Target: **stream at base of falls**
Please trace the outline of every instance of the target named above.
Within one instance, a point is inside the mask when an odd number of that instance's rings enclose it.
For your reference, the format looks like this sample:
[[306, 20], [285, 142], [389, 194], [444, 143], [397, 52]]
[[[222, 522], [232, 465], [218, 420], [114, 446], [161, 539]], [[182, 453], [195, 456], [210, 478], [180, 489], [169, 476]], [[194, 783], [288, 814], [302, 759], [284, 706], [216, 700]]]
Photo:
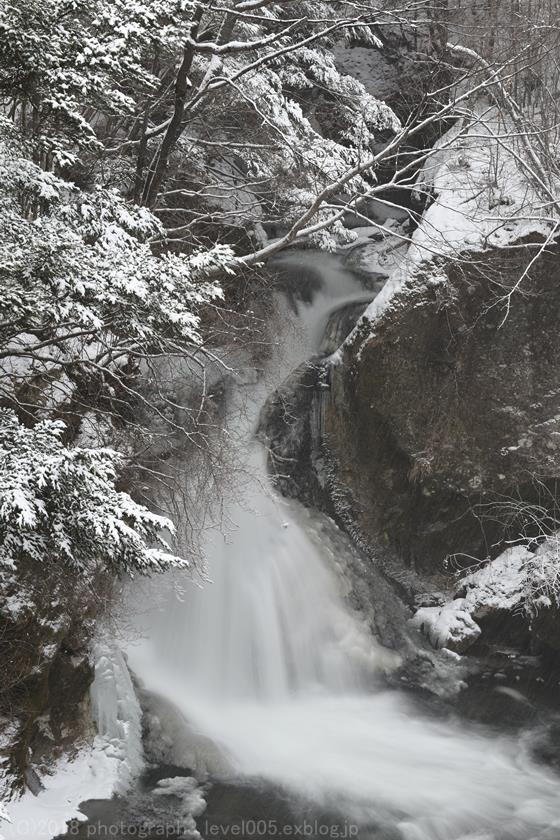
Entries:
[[277, 295], [278, 318], [286, 330], [260, 370], [240, 368], [227, 392], [227, 420], [237, 452], [245, 459], [245, 480], [223, 499], [222, 527], [209, 530], [205, 545], [208, 583], [188, 585], [170, 574], [140, 586], [130, 594], [131, 612], [140, 615], [138, 637], [125, 646], [129, 665], [138, 682], [146, 717], [146, 747], [151, 764], [130, 793], [107, 802], [92, 801], [82, 806], [90, 821], [72, 828], [66, 837], [191, 837], [195, 826], [184, 816], [191, 808], [202, 838], [347, 837], [376, 840], [558, 840], [560, 836], [560, 777], [531, 755], [531, 730], [509, 731], [460, 719], [437, 703], [389, 687], [384, 675], [398, 665], [398, 657], [373, 638], [367, 619], [348, 605], [344, 536], [331, 540], [318, 512], [308, 512], [275, 494], [267, 475], [265, 450], [254, 437], [260, 411], [268, 397], [298, 365], [319, 353], [330, 314], [348, 304], [366, 304], [373, 296], [356, 276], [343, 268], [339, 258], [305, 251], [283, 257], [277, 264], [300, 290], [297, 296]]

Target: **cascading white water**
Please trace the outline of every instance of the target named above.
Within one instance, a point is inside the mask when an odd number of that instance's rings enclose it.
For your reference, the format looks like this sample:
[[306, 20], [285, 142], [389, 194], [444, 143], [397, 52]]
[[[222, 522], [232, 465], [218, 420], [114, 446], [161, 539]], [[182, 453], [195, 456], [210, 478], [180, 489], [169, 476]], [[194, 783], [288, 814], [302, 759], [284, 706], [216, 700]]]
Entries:
[[[319, 549], [300, 526], [292, 506], [273, 493], [268, 481], [265, 449], [253, 438], [259, 414], [270, 389], [278, 385], [299, 363], [309, 358], [318, 348], [328, 316], [339, 300], [364, 299], [364, 289], [351, 273], [333, 270], [332, 260], [326, 259], [323, 273], [324, 283], [312, 306], [299, 303], [301, 328], [289, 330], [287, 344], [277, 349], [259, 378], [248, 386], [235, 388], [228, 398], [228, 423], [237, 449], [243, 453], [245, 479], [225, 499], [222, 520], [227, 523], [225, 536], [219, 528], [208, 533], [205, 549], [211, 583], [188, 592], [183, 603], [173, 600], [165, 621], [156, 631], [162, 655], [182, 675], [192, 691], [208, 701], [242, 698], [269, 701], [309, 689], [338, 692], [363, 685], [373, 661], [375, 644], [368, 633], [344, 607], [332, 570], [326, 567]], [[278, 301], [283, 321], [294, 320], [294, 313], [284, 300]]]
[[[322, 563], [320, 553], [291, 515], [290, 510], [258, 483], [266, 477], [261, 453], [255, 448], [250, 459], [250, 468], [256, 477], [244, 491], [241, 505], [230, 500], [227, 517], [236, 525], [227, 537], [213, 533], [206, 546], [212, 583], [188, 593], [184, 603], [175, 602], [170, 609], [169, 620], [161, 632], [164, 654], [183, 675], [191, 690], [211, 701], [219, 698], [221, 702], [238, 699], [273, 700], [316, 687], [335, 692], [358, 687], [364, 682], [358, 656], [365, 660], [372, 645], [365, 632], [343, 607], [331, 572]], [[183, 640], [180, 646], [175, 645], [177, 638]]]
[[267, 366], [268, 376], [233, 393], [229, 417], [236, 418], [238, 447], [246, 449], [247, 480], [241, 498], [227, 498], [225, 519], [234, 523], [225, 536], [212, 532], [206, 546], [211, 583], [190, 589], [181, 601], [171, 591], [166, 605], [148, 616], [145, 641], [128, 649], [130, 665], [148, 687], [173, 703], [204, 744], [212, 743], [227, 760], [228, 774], [241, 778], [261, 777], [341, 810], [348, 819], [390, 827], [407, 840], [553, 840], [560, 837], [560, 785], [555, 777], [523, 758], [516, 741], [421, 717], [413, 705], [397, 692], [375, 690], [372, 673], [387, 662], [387, 654], [373, 641], [360, 618], [346, 607], [334, 569], [326, 560], [326, 552], [300, 523], [297, 507], [276, 496], [268, 484], [263, 448], [251, 438], [258, 414], [269, 390], [317, 349], [327, 317], [336, 306], [364, 296], [363, 288], [330, 257], [302, 255], [289, 259], [321, 268], [324, 284], [310, 304], [298, 304], [298, 330]]

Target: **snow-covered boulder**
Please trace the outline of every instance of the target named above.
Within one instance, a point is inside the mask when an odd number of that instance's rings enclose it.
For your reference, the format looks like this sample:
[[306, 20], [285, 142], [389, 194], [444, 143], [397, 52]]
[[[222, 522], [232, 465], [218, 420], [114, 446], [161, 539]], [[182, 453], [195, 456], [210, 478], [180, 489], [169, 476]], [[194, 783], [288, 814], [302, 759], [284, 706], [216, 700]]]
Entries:
[[522, 545], [512, 546], [495, 558], [460, 579], [456, 592], [460, 597], [442, 604], [420, 608], [411, 620], [411, 624], [423, 632], [435, 648], [445, 647], [460, 653], [466, 650], [481, 634], [496, 638], [503, 634], [511, 641], [539, 640], [551, 648], [560, 649], [560, 629], [558, 619], [558, 609], [560, 602], [560, 533], [547, 537], [534, 552]]
[[409, 623], [418, 629], [427, 637], [434, 648], [446, 648], [457, 653], [463, 653], [481, 636], [481, 629], [471, 616], [465, 599], [456, 599], [441, 606], [419, 608]]
[[460, 588], [465, 591], [465, 607], [474, 618], [480, 619], [496, 611], [511, 611], [523, 603], [527, 597], [528, 575], [528, 565], [534, 555], [524, 546], [518, 545], [507, 549], [495, 559], [462, 579]]

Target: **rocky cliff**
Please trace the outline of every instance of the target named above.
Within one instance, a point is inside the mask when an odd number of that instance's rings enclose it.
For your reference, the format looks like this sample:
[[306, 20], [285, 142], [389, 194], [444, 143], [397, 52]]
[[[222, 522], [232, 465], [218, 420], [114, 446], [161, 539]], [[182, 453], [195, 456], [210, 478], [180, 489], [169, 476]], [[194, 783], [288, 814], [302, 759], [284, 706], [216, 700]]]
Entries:
[[521, 526], [523, 504], [554, 508], [555, 486], [560, 473], [560, 337], [556, 326], [560, 305], [560, 250], [552, 246], [534, 263], [504, 309], [505, 297], [519, 280], [535, 252], [535, 243], [525, 240], [506, 248], [494, 248], [474, 254], [465, 253], [436, 265], [428, 263], [409, 277], [374, 324], [365, 318], [352, 335], [331, 375], [331, 396], [326, 417], [326, 433], [343, 481], [357, 502], [356, 515], [361, 528], [371, 535], [385, 534], [398, 545], [410, 562], [435, 575], [443, 570], [446, 556], [458, 552], [484, 558], [495, 540]]

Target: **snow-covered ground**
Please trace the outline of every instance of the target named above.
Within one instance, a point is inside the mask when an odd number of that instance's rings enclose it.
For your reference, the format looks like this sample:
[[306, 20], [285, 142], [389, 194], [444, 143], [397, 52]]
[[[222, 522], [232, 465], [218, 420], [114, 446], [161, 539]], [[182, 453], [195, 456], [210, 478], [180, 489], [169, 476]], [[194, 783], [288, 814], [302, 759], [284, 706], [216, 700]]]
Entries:
[[[453, 126], [436, 144], [417, 177], [415, 188], [419, 195], [427, 194], [433, 197], [433, 201], [424, 212], [421, 223], [412, 235], [405, 255], [401, 255], [385, 285], [364, 314], [362, 320], [373, 324], [387, 309], [395, 295], [421, 275], [421, 282], [444, 283], [447, 279], [443, 263], [468, 251], [483, 251], [491, 247], [506, 247], [529, 235], [539, 235], [544, 240], [552, 236], [558, 225], [551, 212], [550, 203], [543, 200], [535, 185], [535, 180], [529, 177], [525, 151], [514, 127], [486, 99], [481, 99], [467, 116], [459, 117]], [[355, 337], [354, 331], [347, 339], [346, 344], [351, 344]], [[333, 364], [341, 360], [341, 354], [334, 354]]]

